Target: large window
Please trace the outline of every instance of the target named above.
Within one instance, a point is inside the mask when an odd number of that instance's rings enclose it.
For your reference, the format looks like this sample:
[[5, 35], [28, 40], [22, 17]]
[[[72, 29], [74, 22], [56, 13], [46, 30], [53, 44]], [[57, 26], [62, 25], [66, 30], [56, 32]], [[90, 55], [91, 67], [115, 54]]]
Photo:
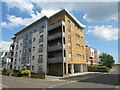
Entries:
[[34, 58], [36, 57], [32, 56], [32, 60], [34, 60]]
[[68, 19], [68, 31], [70, 31], [70, 25], [71, 27], [70, 22], [70, 21]]
[[76, 44], [76, 48], [79, 49], [80, 47], [80, 45], [78, 44]]
[[80, 59], [82, 57], [80, 56], [82, 55], [78, 54], [77, 53], [76, 58]]

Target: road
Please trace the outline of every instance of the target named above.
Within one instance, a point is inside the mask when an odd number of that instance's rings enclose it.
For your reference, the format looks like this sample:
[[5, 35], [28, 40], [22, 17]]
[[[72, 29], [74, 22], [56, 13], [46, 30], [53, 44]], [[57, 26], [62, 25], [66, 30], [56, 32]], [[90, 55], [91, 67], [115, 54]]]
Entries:
[[[115, 70], [112, 72], [107, 74], [103, 73], [90, 74], [79, 76], [75, 76], [64, 78], [59, 79], [61, 80], [46, 80], [36, 79], [24, 78], [14, 77], [2, 76], [2, 86], [6, 88], [46, 88], [44, 89], [53, 88], [112, 88], [112, 90], [118, 86], [118, 67], [115, 67]], [[119, 76], [120, 78], [120, 75]]]

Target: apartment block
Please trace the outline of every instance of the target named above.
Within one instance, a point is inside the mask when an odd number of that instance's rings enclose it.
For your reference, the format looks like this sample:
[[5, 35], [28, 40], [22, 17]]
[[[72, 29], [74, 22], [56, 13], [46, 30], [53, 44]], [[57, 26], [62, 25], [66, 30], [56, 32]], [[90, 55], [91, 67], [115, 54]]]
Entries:
[[85, 72], [86, 70], [86, 56], [85, 51], [84, 34], [84, 27], [86, 27], [82, 24], [77, 20], [76, 20], [74, 16], [70, 14], [71, 13], [67, 10], [65, 9], [61, 11], [54, 15], [49, 18], [48, 33], [48, 63], [47, 67], [48, 73], [56, 75], [62, 75], [70, 73], [73, 73], [71, 74], [78, 72]]
[[62, 10], [48, 18], [45, 16], [28, 26], [22, 30], [16, 33], [14, 39], [14, 48], [10, 49], [13, 50], [13, 58], [12, 69], [20, 70], [23, 69], [27, 69], [32, 71], [30, 72], [38, 73], [45, 72], [46, 74], [57, 75], [62, 75], [71, 73], [72, 74], [79, 72], [86, 72], [87, 68], [86, 59], [86, 53], [84, 37], [84, 28], [85, 26], [76, 19], [68, 10], [64, 9]]
[[31, 72], [40, 73], [42, 71], [44, 71], [46, 73], [47, 57], [47, 22], [48, 24], [47, 17], [45, 16], [43, 17], [39, 20], [32, 24], [20, 31], [15, 34], [15, 39], [16, 37], [14, 51], [13, 62], [13, 66], [12, 68], [17, 70], [26, 69], [33, 71]]
[[87, 64], [90, 65], [98, 65], [99, 63], [98, 64], [99, 60], [99, 51], [93, 47], [91, 46], [86, 46], [86, 56]]

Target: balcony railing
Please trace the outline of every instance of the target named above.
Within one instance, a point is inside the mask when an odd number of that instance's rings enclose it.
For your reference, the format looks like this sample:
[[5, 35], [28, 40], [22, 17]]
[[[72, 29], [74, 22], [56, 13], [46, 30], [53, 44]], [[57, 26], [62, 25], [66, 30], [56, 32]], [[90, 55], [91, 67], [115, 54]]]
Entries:
[[51, 63], [62, 63], [63, 61], [62, 56], [58, 56], [60, 57], [48, 58], [48, 61], [46, 61], [50, 64]]
[[14, 45], [14, 43], [13, 43], [9, 46], [13, 47]]
[[56, 45], [48, 46], [48, 52], [60, 50], [62, 50], [62, 44], [58, 44], [60, 45]]
[[40, 38], [39, 40], [39, 44], [41, 42], [43, 42], [43, 38]]
[[43, 58], [38, 58], [38, 63], [42, 63], [43, 62]]
[[39, 47], [38, 50], [38, 52], [43, 52], [43, 47]]
[[61, 26], [64, 25], [65, 27], [65, 22], [64, 21], [60, 21], [56, 23], [50, 26], [49, 25], [48, 31], [49, 31], [56, 28]]
[[61, 38], [62, 37], [62, 33], [60, 32], [53, 35], [49, 36], [48, 37], [48, 41], [55, 40], [53, 39]]
[[10, 49], [10, 52], [14, 52], [13, 48], [11, 51]]

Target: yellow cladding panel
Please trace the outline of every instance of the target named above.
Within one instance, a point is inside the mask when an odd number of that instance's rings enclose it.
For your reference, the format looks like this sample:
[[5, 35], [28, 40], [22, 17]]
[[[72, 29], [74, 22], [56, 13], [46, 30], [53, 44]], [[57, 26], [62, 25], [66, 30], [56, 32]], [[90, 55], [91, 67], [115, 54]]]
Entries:
[[[85, 50], [84, 35], [84, 31], [83, 29], [81, 33], [79, 29], [78, 31], [75, 27], [75, 23], [67, 16], [65, 16], [65, 23], [66, 27], [65, 25], [66, 40], [66, 55], [67, 63], [80, 64], [86, 64], [86, 55]], [[69, 48], [68, 41], [68, 19], [70, 21], [71, 25], [71, 42], [72, 46], [71, 44], [72, 48], [72, 61], [69, 60], [69, 51], [68, 46]], [[78, 49], [76, 48], [76, 44], [81, 44], [79, 45], [84, 46], [84, 50], [80, 49]], [[84, 59], [77, 59], [76, 55], [79, 54], [84, 55]], [[76, 38], [76, 34], [77, 34], [82, 37], [84, 38], [81, 40]]]
[[63, 20], [65, 20], [65, 15], [63, 14], [61, 15], [59, 15], [54, 17], [50, 20], [49, 21], [50, 25], [51, 24], [55, 23], [61, 20], [65, 21]]
[[[86, 55], [85, 50], [84, 35], [84, 31], [83, 29], [81, 33], [79, 29], [78, 31], [75, 27], [75, 24], [71, 18], [71, 17], [68, 16], [64, 14], [59, 14], [61, 15], [56, 16], [49, 20], [49, 23], [52, 24], [53, 24], [61, 20], [65, 21], [65, 31], [66, 35], [65, 33], [66, 37], [65, 35], [66, 45], [66, 63], [81, 64], [86, 64]], [[72, 61], [69, 60], [69, 55], [68, 40], [68, 19], [70, 21], [71, 25], [71, 40], [72, 46], [71, 44], [72, 48]], [[78, 49], [76, 48], [76, 44], [80, 44], [80, 45], [84, 46], [84, 50], [80, 49]], [[77, 59], [76, 56], [78, 54], [84, 55], [84, 59]], [[77, 34], [82, 37], [83, 37], [83, 40], [78, 39], [76, 38], [76, 34]]]

